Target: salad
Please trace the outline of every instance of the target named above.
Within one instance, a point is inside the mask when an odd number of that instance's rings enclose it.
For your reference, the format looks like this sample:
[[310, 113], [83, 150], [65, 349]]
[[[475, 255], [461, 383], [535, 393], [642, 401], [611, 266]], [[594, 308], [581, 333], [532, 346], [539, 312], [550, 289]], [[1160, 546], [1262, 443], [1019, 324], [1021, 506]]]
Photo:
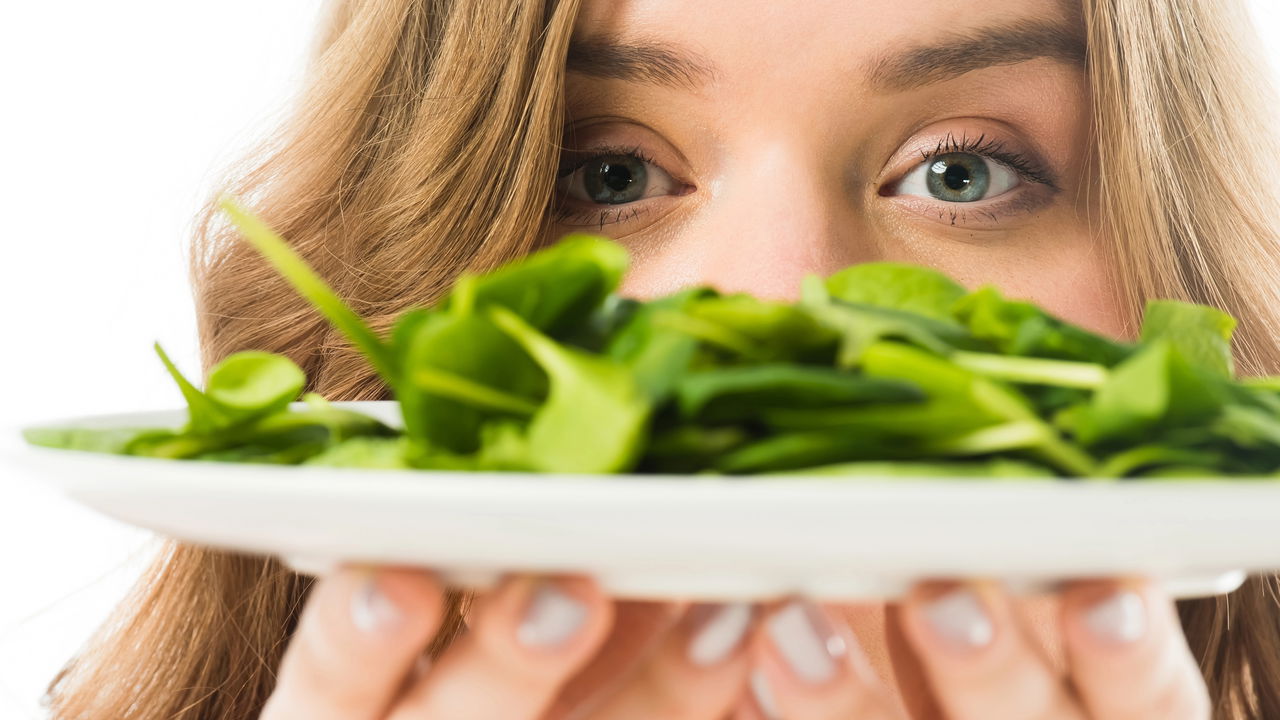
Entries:
[[376, 468], [578, 473], [913, 475], [1106, 479], [1276, 475], [1280, 470], [1280, 378], [1235, 378], [1230, 343], [1236, 320], [1214, 307], [1160, 299], [1147, 304], [1138, 342], [1121, 342], [1098, 335], [988, 286], [970, 291], [932, 269], [887, 261], [854, 265], [825, 278], [805, 277], [798, 302], [778, 302], [696, 286], [646, 302], [615, 294], [629, 261], [624, 247], [604, 238], [578, 233], [486, 274], [463, 274], [442, 302], [402, 313], [386, 337], [379, 337], [274, 231], [228, 197], [221, 204], [243, 235], [284, 278], [360, 350], [400, 404], [402, 431], [306, 391], [306, 374], [286, 356], [251, 350], [233, 354], [213, 368], [202, 390], [182, 375], [157, 343], [155, 350], [185, 398], [189, 421], [180, 428], [27, 427], [25, 441], [41, 447], [185, 460]]

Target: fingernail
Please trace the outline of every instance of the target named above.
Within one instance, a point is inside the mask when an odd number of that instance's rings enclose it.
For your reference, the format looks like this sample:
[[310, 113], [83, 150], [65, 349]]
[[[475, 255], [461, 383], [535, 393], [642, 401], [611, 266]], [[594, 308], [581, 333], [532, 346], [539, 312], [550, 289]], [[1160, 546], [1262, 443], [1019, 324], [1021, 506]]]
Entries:
[[924, 615], [933, 632], [948, 644], [963, 650], [976, 650], [989, 645], [994, 638], [994, 626], [979, 597], [970, 587], [959, 587], [929, 602], [924, 609]]
[[1147, 617], [1143, 600], [1135, 591], [1123, 590], [1114, 593], [1104, 600], [1097, 603], [1087, 610], [1084, 615], [1085, 623], [1092, 633], [1104, 641], [1119, 644], [1133, 643], [1144, 635], [1147, 625]]
[[357, 588], [350, 604], [350, 611], [353, 624], [363, 632], [372, 633], [385, 631], [397, 625], [402, 619], [402, 613], [395, 605], [378, 587], [376, 575], [369, 574]]
[[688, 647], [688, 658], [692, 664], [701, 667], [711, 666], [724, 660], [738, 648], [750, 624], [752, 616], [752, 606], [747, 603], [702, 605], [694, 609], [692, 619], [695, 630]]
[[541, 582], [534, 592], [517, 631], [517, 638], [520, 643], [528, 647], [547, 648], [559, 646], [568, 640], [584, 623], [587, 613], [585, 604], [561, 590], [554, 582]]
[[795, 675], [803, 681], [813, 684], [820, 684], [831, 679], [836, 673], [836, 660], [845, 656], [848, 650], [844, 641], [823, 616], [820, 610], [808, 601], [793, 600], [769, 619], [767, 629], [770, 637]]
[[750, 676], [750, 687], [757, 706], [763, 716], [768, 720], [781, 720], [781, 715], [775, 698], [763, 672], [755, 669]]

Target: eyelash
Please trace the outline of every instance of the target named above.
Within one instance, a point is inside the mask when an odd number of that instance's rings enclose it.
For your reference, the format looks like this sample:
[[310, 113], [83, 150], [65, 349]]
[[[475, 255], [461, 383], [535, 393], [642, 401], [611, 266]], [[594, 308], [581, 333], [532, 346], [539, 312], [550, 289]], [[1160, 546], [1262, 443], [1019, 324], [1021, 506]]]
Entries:
[[964, 152], [988, 158], [1006, 165], [1027, 181], [1045, 185], [1055, 190], [1059, 189], [1047, 170], [1033, 160], [1022, 154], [1004, 149], [1004, 143], [994, 139], [987, 140], [985, 133], [973, 139], [964, 134], [958, 142], [950, 132], [945, 139], [940, 141], [934, 149], [921, 151], [922, 163], [938, 155]]
[[[579, 210], [565, 206], [563, 202], [558, 202], [553, 209], [556, 223], [603, 226], [634, 219], [644, 213], [645, 209], [627, 205]], [[589, 154], [560, 165], [556, 177], [557, 181], [569, 175], [591, 162], [604, 157], [631, 157], [645, 163], [656, 165], [655, 161], [641, 146], [600, 146], [591, 150]]]

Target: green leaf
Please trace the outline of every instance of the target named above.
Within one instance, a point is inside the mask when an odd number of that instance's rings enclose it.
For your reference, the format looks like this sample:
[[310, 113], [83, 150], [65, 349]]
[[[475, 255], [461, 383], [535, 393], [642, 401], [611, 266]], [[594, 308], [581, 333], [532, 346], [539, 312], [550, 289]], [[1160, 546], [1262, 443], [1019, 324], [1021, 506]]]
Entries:
[[652, 407], [647, 396], [625, 366], [609, 359], [562, 346], [540, 333], [516, 314], [501, 307], [490, 307], [489, 317], [524, 348], [544, 369], [551, 381], [546, 401], [530, 421], [528, 435], [530, 460], [536, 469], [547, 472], [597, 473], [623, 472], [631, 467], [642, 451]]
[[839, 339], [835, 365], [844, 368], [854, 368], [860, 363], [863, 350], [881, 340], [900, 340], [941, 355], [947, 354], [957, 348], [972, 347], [972, 340], [964, 329], [950, 321], [941, 321], [927, 316], [901, 310], [865, 304], [858, 304], [833, 298], [818, 278], [810, 276], [805, 279], [801, 304], [817, 321], [835, 333]]
[[1137, 474], [1141, 475], [1162, 467], [1182, 465], [1197, 465], [1220, 466], [1225, 459], [1220, 452], [1174, 447], [1161, 444], [1144, 444], [1114, 453], [1105, 459], [1098, 471], [1099, 477], [1119, 478]]
[[208, 432], [232, 424], [233, 420], [219, 407], [190, 382], [185, 377], [171, 360], [158, 341], [152, 345], [170, 375], [178, 385], [188, 405], [188, 418], [187, 429], [194, 432]]
[[1234, 373], [1230, 341], [1237, 322], [1233, 317], [1213, 307], [1171, 300], [1152, 300], [1147, 303], [1141, 330], [1141, 340], [1148, 344], [1160, 339], [1170, 342], [1187, 362], [1221, 377], [1232, 378]]
[[410, 381], [414, 387], [427, 393], [451, 399], [481, 409], [524, 416], [532, 416], [539, 406], [534, 401], [477, 383], [462, 376], [451, 373], [426, 365], [411, 369]]
[[485, 422], [502, 415], [531, 416], [547, 394], [547, 375], [524, 349], [487, 316], [465, 312], [462, 308], [454, 307], [450, 311], [430, 315], [404, 329], [401, 341], [408, 344], [402, 351], [405, 373], [398, 396], [405, 421], [405, 431], [420, 449], [433, 448], [461, 454], [474, 453], [481, 445], [480, 431]]
[[882, 458], [893, 449], [880, 435], [841, 432], [780, 433], [733, 450], [721, 457], [714, 465], [721, 472], [739, 474], [776, 471], [821, 465], [857, 459]]
[[155, 343], [154, 348], [168, 371], [178, 385], [188, 403], [189, 419], [185, 429], [193, 433], [213, 433], [283, 410], [296, 398], [305, 385], [306, 378], [302, 370], [287, 357], [259, 351], [244, 351], [230, 355], [211, 369], [207, 390], [201, 392], [182, 375], [159, 344]]
[[461, 278], [445, 304], [445, 310], [467, 312], [494, 305], [509, 309], [538, 330], [555, 336], [576, 330], [605, 300], [618, 286], [629, 262], [628, 252], [620, 245], [604, 237], [582, 234], [569, 234], [550, 247], [516, 260], [486, 274]]
[[1006, 300], [994, 286], [984, 286], [958, 300], [952, 309], [954, 316], [977, 338], [989, 343], [1001, 353], [1008, 355], [1042, 357], [1096, 363], [1110, 368], [1132, 354], [1132, 346], [1109, 339], [1054, 317], [1029, 302]]
[[849, 303], [874, 306], [918, 314], [942, 322], [952, 323], [951, 306], [966, 292], [964, 287], [938, 271], [923, 267], [895, 262], [872, 262], [854, 265], [829, 276], [824, 284], [832, 297]]
[[687, 418], [697, 417], [708, 422], [722, 422], [728, 420], [742, 420], [755, 417], [763, 410], [777, 408], [807, 408], [837, 406], [875, 402], [898, 402], [921, 401], [925, 396], [914, 384], [901, 381], [866, 377], [825, 367], [782, 364], [768, 364], [717, 368], [687, 374], [676, 389], [681, 414]]
[[691, 473], [706, 470], [722, 455], [750, 441], [751, 437], [746, 430], [740, 427], [706, 427], [698, 425], [668, 425], [666, 429], [654, 434], [637, 469], [642, 472], [669, 473]]
[[32, 445], [49, 448], [113, 454], [127, 454], [126, 450], [136, 438], [157, 433], [168, 433], [172, 431], [161, 428], [108, 428], [104, 429], [88, 428], [43, 426], [45, 427], [24, 427], [21, 432], [26, 442]]
[[325, 450], [305, 460], [301, 464], [309, 466], [319, 466], [343, 468], [392, 469], [413, 469], [407, 460], [407, 437], [354, 437], [333, 445]]
[[349, 410], [330, 407], [273, 413], [211, 433], [160, 430], [139, 435], [124, 449], [126, 454], [169, 459], [202, 458], [226, 461], [274, 462], [299, 462], [335, 443], [357, 436], [389, 437], [398, 433], [374, 418]]
[[837, 346], [838, 334], [817, 320], [803, 307], [775, 301], [764, 300], [740, 293], [730, 295], [695, 297], [685, 305], [684, 313], [694, 318], [716, 324], [724, 331], [745, 339], [751, 348], [749, 356], [753, 361], [764, 362], [785, 361], [830, 364]]
[[1215, 414], [1227, 398], [1227, 391], [1221, 380], [1188, 363], [1167, 339], [1161, 339], [1144, 346], [1139, 352], [1113, 369], [1107, 381], [1096, 392], [1090, 405], [1074, 418], [1076, 436], [1086, 445], [1142, 439], [1156, 428], [1205, 422]]
[[1214, 433], [1243, 448], [1254, 449], [1280, 450], [1280, 419], [1273, 413], [1268, 413], [1256, 408], [1228, 405], [1215, 420], [1212, 426]]
[[920, 438], [946, 435], [957, 431], [987, 426], [999, 421], [977, 408], [973, 402], [961, 399], [946, 398], [929, 400], [916, 404], [905, 403], [877, 404], [850, 407], [766, 409], [760, 411], [761, 418], [768, 427], [779, 432], [838, 429], [902, 438]]
[[861, 478], [866, 479], [912, 477], [974, 477], [992, 479], [1052, 479], [1056, 474], [1046, 467], [1031, 463], [1003, 458], [994, 458], [989, 460], [960, 462], [954, 461], [929, 462], [915, 461], [867, 461], [827, 465], [797, 470], [789, 470], [779, 474], [802, 476], [828, 476], [833, 480]]
[[[1025, 449], [1037, 458], [1051, 464], [1069, 474], [1088, 475], [1094, 472], [1097, 463], [1080, 448], [1060, 436], [1056, 429], [1039, 417], [1026, 397], [997, 381], [990, 380], [928, 353], [902, 344], [882, 342], [868, 348], [863, 355], [864, 372], [873, 376], [902, 378], [916, 382], [934, 401], [949, 404], [951, 414], [968, 406], [975, 419], [969, 429], [974, 430], [987, 425], [1015, 421], [1038, 424], [1041, 428], [1040, 442]], [[965, 426], [958, 424], [952, 431], [963, 431]]]
[[679, 381], [694, 362], [700, 348], [699, 338], [681, 330], [653, 322], [656, 315], [670, 311], [681, 312], [692, 302], [716, 293], [709, 288], [695, 287], [641, 305], [619, 329], [608, 342], [604, 352], [607, 356], [628, 366], [639, 384], [647, 393], [656, 407], [668, 399]]
[[233, 354], [215, 366], [210, 374], [205, 393], [210, 400], [229, 414], [240, 418], [255, 417], [281, 411], [298, 398], [306, 383], [305, 373], [291, 360], [285, 356], [259, 351], [244, 351]]

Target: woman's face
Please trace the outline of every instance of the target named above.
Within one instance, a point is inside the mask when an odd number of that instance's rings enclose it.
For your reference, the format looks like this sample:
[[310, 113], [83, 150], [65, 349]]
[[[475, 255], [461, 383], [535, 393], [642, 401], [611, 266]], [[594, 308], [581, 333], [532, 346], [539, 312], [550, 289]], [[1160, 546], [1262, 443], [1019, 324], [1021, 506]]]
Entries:
[[1117, 337], [1123, 333], [1120, 305], [1107, 280], [1105, 239], [1091, 228], [1085, 214], [1090, 196], [1089, 91], [1084, 73], [1082, 27], [1059, 0], [990, 0], [979, 7], [942, 0], [812, 0], [802, 3], [749, 0], [697, 3], [680, 0], [586, 0], [575, 30], [567, 87], [569, 116], [558, 194], [558, 233], [586, 229], [616, 238], [632, 251], [634, 262], [621, 292], [644, 299], [697, 283], [779, 299], [795, 298], [805, 273], [827, 274], [851, 264], [879, 260], [907, 261], [939, 268], [969, 287], [991, 282], [1011, 296], [1029, 299], [1074, 322]]

